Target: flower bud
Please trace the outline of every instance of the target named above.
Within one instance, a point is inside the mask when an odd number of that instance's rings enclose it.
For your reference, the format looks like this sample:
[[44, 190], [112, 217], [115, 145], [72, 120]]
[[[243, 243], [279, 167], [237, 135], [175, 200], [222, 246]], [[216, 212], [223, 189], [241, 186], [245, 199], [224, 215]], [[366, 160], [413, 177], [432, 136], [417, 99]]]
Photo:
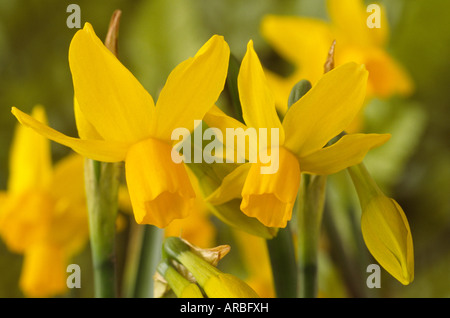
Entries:
[[203, 298], [203, 295], [200, 289], [196, 284], [189, 281], [185, 278], [173, 267], [169, 263], [168, 259], [163, 259], [158, 266], [157, 270], [164, 278], [167, 282], [178, 298]]
[[195, 278], [197, 282], [209, 298], [260, 298], [253, 289], [237, 277], [227, 273], [224, 273], [190, 250], [190, 247], [179, 238], [175, 237], [170, 237], [165, 239], [163, 246], [164, 253], [169, 257], [173, 258], [184, 266]]
[[361, 225], [364, 240], [370, 252], [383, 268], [404, 285], [407, 285], [413, 281], [414, 277], [414, 259], [413, 244], [411, 232], [405, 213], [396, 201], [384, 195], [370, 175], [363, 163], [348, 169], [358, 194], [362, 210]]

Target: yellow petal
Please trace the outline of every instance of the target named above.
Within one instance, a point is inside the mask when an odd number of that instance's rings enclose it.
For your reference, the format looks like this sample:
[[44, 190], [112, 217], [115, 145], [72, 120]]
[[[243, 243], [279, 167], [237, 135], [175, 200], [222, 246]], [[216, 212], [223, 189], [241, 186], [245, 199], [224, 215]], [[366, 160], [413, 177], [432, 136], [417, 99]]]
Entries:
[[72, 153], [57, 162], [54, 167], [54, 172], [48, 189], [54, 198], [67, 202], [65, 205], [69, 205], [73, 203], [79, 203], [85, 201], [84, 174], [84, 158], [78, 154]]
[[206, 43], [200, 49], [194, 57], [187, 60], [178, 65], [170, 74], [158, 98], [155, 118], [152, 135], [162, 140], [171, 140], [171, 136], [173, 129], [183, 127], [192, 131], [194, 128], [194, 120], [201, 120], [209, 109], [214, 105], [224, 87], [228, 68], [229, 54], [229, 48], [222, 36], [215, 35]]
[[[8, 200], [8, 196], [9, 197], [6, 191], [1, 191], [0, 189], [0, 207], [2, 207], [5, 205]], [[0, 217], [1, 215], [1, 211], [3, 211], [2, 208], [0, 208]]]
[[0, 234], [3, 240], [11, 251], [18, 253], [22, 253], [35, 242], [43, 239], [47, 233], [50, 226], [54, 206], [54, 202], [50, 194], [36, 189], [25, 191], [18, 195], [11, 196], [2, 208], [0, 216]]
[[192, 243], [201, 247], [205, 247], [214, 245], [216, 234], [216, 228], [210, 218], [211, 215], [207, 206], [202, 196], [202, 193], [197, 179], [190, 169], [186, 169], [187, 172], [196, 196], [194, 202], [190, 216], [184, 219], [175, 220], [165, 228], [165, 237], [174, 236], [179, 236]]
[[261, 174], [261, 163], [253, 163], [247, 176], [242, 192], [241, 210], [248, 216], [257, 218], [260, 222], [269, 227], [273, 227], [284, 228], [291, 218], [292, 210], [297, 194], [300, 182], [300, 167], [297, 159], [294, 155], [284, 148], [280, 146], [279, 153], [279, 168], [277, 172], [273, 174]]
[[[250, 142], [247, 142], [246, 132], [249, 127], [225, 113], [215, 105], [205, 114], [203, 121], [211, 128], [220, 130], [220, 134], [216, 133], [214, 136], [222, 143], [224, 147], [221, 154], [216, 152], [215, 155], [217, 156], [221, 155], [223, 162], [237, 162], [239, 163], [249, 159], [249, 154], [253, 153], [257, 153], [257, 146]], [[254, 142], [258, 142], [257, 137]], [[239, 140], [243, 141], [241, 144]], [[229, 138], [227, 140], [227, 134]], [[247, 140], [250, 140], [249, 136]]]
[[237, 230], [239, 231], [233, 231], [233, 237], [236, 241], [237, 247], [238, 248], [248, 275], [245, 280], [248, 285], [254, 289], [257, 294], [264, 298], [271, 298], [275, 297], [273, 277], [267, 246], [266, 240], [262, 238]]
[[130, 149], [125, 160], [126, 179], [136, 222], [140, 224], [152, 224], [161, 228], [166, 227], [172, 220], [187, 217], [191, 209], [194, 202], [195, 194], [183, 163], [177, 164], [173, 162], [171, 157], [172, 147], [167, 143], [151, 138], [133, 145]]
[[122, 65], [116, 57], [107, 49], [96, 35], [91, 25], [87, 22], [83, 29], [78, 31], [73, 38], [69, 50], [69, 62], [72, 75], [75, 95], [83, 115], [88, 122], [93, 125], [100, 135], [106, 140], [122, 142], [135, 142], [149, 136], [154, 108], [153, 99], [126, 67]]
[[363, 236], [366, 244], [369, 250], [376, 260], [393, 276], [403, 284], [407, 285], [413, 281], [414, 277], [414, 266], [413, 245], [411, 231], [405, 215], [402, 209], [396, 201], [385, 196], [376, 196], [367, 204], [362, 206], [362, 213], [361, 224]]
[[82, 139], [101, 140], [103, 139], [92, 124], [87, 121], [80, 109], [80, 107], [76, 98], [74, 98], [74, 111], [76, 123], [77, 128], [79, 136]]
[[13, 106], [12, 111], [21, 124], [30, 127], [43, 136], [47, 138], [71, 148], [76, 152], [88, 158], [101, 161], [110, 162], [124, 161], [129, 145], [125, 143], [99, 140], [84, 140], [67, 136], [53, 129], [38, 121], [14, 107]]
[[[17, 125], [12, 144], [9, 161], [9, 168], [8, 191], [11, 193], [19, 193], [34, 187], [43, 187], [47, 185], [51, 177], [52, 169], [50, 143], [47, 139], [35, 132], [21, 125]], [[46, 123], [47, 120], [43, 106], [34, 106], [32, 113], [32, 117], [36, 120]]]
[[242, 189], [252, 164], [250, 162], [245, 164], [241, 165], [235, 169], [223, 179], [221, 185], [212, 193], [205, 199], [209, 203], [215, 205], [219, 205], [229, 201], [235, 198], [240, 198], [241, 196]]
[[349, 135], [345, 135], [334, 144], [319, 150], [305, 157], [300, 158], [300, 162], [302, 171], [315, 174], [324, 175], [332, 174], [351, 166], [358, 164], [361, 162], [369, 150], [382, 145], [390, 139], [390, 134], [353, 134]]
[[205, 247], [209, 246], [214, 243], [216, 235], [216, 229], [214, 225], [211, 221], [208, 214], [202, 211], [195, 210], [195, 207], [187, 218], [174, 220], [166, 227], [164, 233], [165, 237], [173, 236], [177, 236], [182, 237], [196, 245], [201, 247]]
[[244, 121], [249, 127], [260, 128], [279, 128], [280, 145], [284, 140], [284, 132], [276, 110], [274, 98], [271, 91], [268, 86], [260, 61], [253, 47], [253, 42], [249, 40], [247, 47], [247, 51], [242, 61], [238, 77], [238, 87]]
[[67, 206], [61, 211], [55, 211], [55, 214], [52, 219], [50, 228], [47, 233], [47, 239], [50, 241], [56, 246], [62, 249], [68, 257], [71, 257], [82, 251], [89, 239], [89, 229], [87, 215], [87, 209], [85, 204], [76, 204], [75, 202]]
[[283, 126], [285, 130], [286, 138], [284, 146], [300, 157], [304, 157], [321, 148], [331, 139], [343, 131], [352, 121], [361, 108], [364, 102], [368, 73], [363, 66], [351, 62], [338, 67], [328, 72], [300, 99], [295, 104], [290, 107], [283, 120]]
[[62, 294], [68, 291], [66, 280], [68, 276], [66, 272], [66, 259], [63, 251], [48, 244], [38, 244], [26, 251], [22, 272], [19, 283], [22, 290], [27, 297], [50, 297]]
[[55, 202], [51, 225], [48, 231], [49, 240], [54, 244], [64, 249], [68, 255], [73, 255], [83, 247], [88, 238], [88, 229], [84, 179], [84, 158], [77, 154], [72, 154], [60, 160], [55, 166], [53, 178], [49, 189]]
[[293, 16], [285, 16], [267, 15], [262, 19], [261, 30], [263, 36], [280, 56], [286, 59], [293, 64], [293, 70], [287, 75], [281, 75], [266, 70], [266, 74], [269, 86], [273, 91], [278, 111], [284, 116], [288, 108], [288, 99], [293, 86], [298, 82], [305, 79], [314, 84], [319, 80], [323, 73], [328, 51], [334, 39], [329, 24], [320, 20], [308, 18], [301, 18]]
[[364, 63], [369, 73], [368, 91], [368, 95], [374, 95], [382, 98], [386, 98], [396, 94], [406, 96], [412, 93], [414, 86], [412, 80], [406, 70], [396, 61], [383, 50], [370, 49], [365, 52], [364, 61], [361, 63]]
[[234, 128], [234, 129], [238, 128], [247, 129], [247, 126], [239, 121], [223, 112], [218, 106], [214, 105], [205, 115], [203, 119], [209, 127], [217, 128], [221, 131], [223, 136], [227, 135], [226, 134], [226, 128]]
[[286, 78], [275, 73], [269, 70], [265, 69], [265, 73], [268, 85], [272, 91], [274, 96], [275, 103], [277, 110], [277, 112], [283, 116], [288, 109], [288, 99], [293, 86], [298, 82], [297, 76], [293, 75]]

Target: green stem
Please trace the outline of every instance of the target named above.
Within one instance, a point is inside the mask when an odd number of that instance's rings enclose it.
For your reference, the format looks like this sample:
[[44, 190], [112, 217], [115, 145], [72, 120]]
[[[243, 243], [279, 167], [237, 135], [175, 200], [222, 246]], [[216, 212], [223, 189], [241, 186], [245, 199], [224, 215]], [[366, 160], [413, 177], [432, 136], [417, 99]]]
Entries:
[[[345, 246], [338, 227], [336, 224], [334, 214], [332, 210], [325, 208], [323, 224], [329, 239], [331, 256], [336, 263], [341, 273], [346, 286], [347, 290], [351, 297], [358, 298], [367, 297], [365, 281], [360, 266], [357, 258], [353, 256], [348, 247]], [[358, 241], [357, 246], [360, 239], [356, 234], [358, 234], [354, 231], [355, 223], [352, 219], [351, 222], [352, 236]], [[353, 213], [350, 213], [348, 217], [353, 218]], [[357, 249], [362, 250], [358, 247]]]
[[141, 253], [135, 288], [136, 292], [136, 297], [145, 298], [152, 298], [154, 285], [153, 282], [153, 276], [161, 259], [161, 249], [163, 238], [163, 230], [151, 225], [139, 225], [144, 228], [144, 229]]
[[297, 282], [297, 267], [295, 259], [295, 251], [292, 234], [288, 225], [286, 228], [279, 230], [277, 236], [270, 240], [266, 240], [271, 264], [276, 294], [277, 298], [296, 298]]
[[102, 298], [109, 298], [116, 297], [117, 290], [115, 258], [115, 233], [116, 219], [118, 208], [118, 193], [120, 172], [121, 164], [113, 163], [104, 163], [86, 159], [85, 162], [85, 182], [89, 221], [90, 239], [94, 271], [95, 297]]
[[360, 163], [360, 164], [346, 168], [352, 180], [358, 195], [361, 205], [366, 204], [372, 198], [383, 194], [379, 188], [377, 184], [373, 179], [363, 162]]
[[303, 298], [310, 298], [317, 297], [318, 289], [318, 279], [317, 275], [318, 269], [318, 256], [320, 229], [323, 211], [325, 196], [326, 180], [327, 176], [312, 176], [306, 174], [302, 176], [302, 182], [296, 204], [297, 213], [298, 239], [298, 285], [297, 296]]
[[124, 270], [123, 279], [123, 283], [122, 296], [125, 298], [133, 298], [135, 295], [137, 283], [137, 278], [139, 270], [143, 240], [144, 236], [144, 231], [145, 227], [136, 223], [133, 216], [130, 219], [130, 233], [128, 241], [127, 253], [126, 253]]
[[123, 297], [128, 298], [138, 297], [147, 298], [152, 298], [154, 286], [153, 283], [153, 276], [161, 257], [162, 231], [154, 226], [137, 224], [133, 218], [131, 225], [130, 237], [128, 244], [128, 251], [126, 255], [126, 260], [123, 279]]

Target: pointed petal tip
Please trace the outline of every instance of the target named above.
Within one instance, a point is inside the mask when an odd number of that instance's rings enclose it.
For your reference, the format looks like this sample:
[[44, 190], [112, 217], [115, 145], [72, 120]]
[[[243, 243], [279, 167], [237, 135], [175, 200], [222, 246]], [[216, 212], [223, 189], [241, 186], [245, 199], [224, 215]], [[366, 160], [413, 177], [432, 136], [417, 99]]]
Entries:
[[413, 275], [409, 275], [409, 274], [405, 277], [402, 278], [404, 279], [400, 281], [402, 284], [406, 286], [412, 283], [414, 279], [414, 276]]
[[83, 31], [90, 32], [94, 32], [92, 24], [88, 22], [85, 22], [84, 26], [83, 27]]
[[23, 124], [23, 123], [21, 119], [21, 111], [17, 108], [13, 106], [11, 109], [11, 112], [16, 118], [19, 122], [19, 123]]
[[213, 42], [217, 43], [218, 42], [222, 42], [222, 44], [227, 44], [223, 35], [215, 34], [210, 37], [210, 39], [206, 42]]

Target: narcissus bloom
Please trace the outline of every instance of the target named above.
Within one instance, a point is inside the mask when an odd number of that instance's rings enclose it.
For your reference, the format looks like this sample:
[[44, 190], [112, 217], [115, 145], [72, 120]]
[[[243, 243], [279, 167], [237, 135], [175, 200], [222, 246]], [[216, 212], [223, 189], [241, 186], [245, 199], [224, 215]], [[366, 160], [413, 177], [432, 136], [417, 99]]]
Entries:
[[[52, 167], [50, 148], [50, 141], [20, 124], [16, 131], [11, 151], [8, 190], [4, 195], [3, 202], [0, 208], [0, 235], [10, 250], [17, 253], [24, 254], [24, 262], [20, 282], [20, 287], [26, 296], [35, 297], [48, 297], [58, 295], [67, 291], [66, 281], [67, 277], [66, 268], [70, 259], [83, 248], [88, 238], [88, 227], [84, 193], [83, 158], [76, 154], [70, 155], [62, 160]], [[32, 115], [35, 120], [45, 123], [46, 119], [43, 107], [38, 106], [33, 109]]]
[[[289, 108], [282, 121], [278, 117], [273, 96], [265, 77], [263, 69], [250, 40], [238, 76], [238, 86], [244, 121], [248, 127], [259, 128], [279, 128], [279, 143], [267, 145], [271, 151], [279, 151], [279, 170], [271, 174], [260, 174], [262, 162], [242, 164], [223, 179], [221, 186], [207, 198], [211, 204], [220, 204], [235, 198], [242, 198], [240, 208], [247, 216], [254, 217], [266, 226], [284, 228], [290, 218], [299, 187], [301, 172], [316, 174], [331, 174], [361, 162], [367, 151], [384, 143], [391, 137], [387, 134], [352, 134], [346, 135], [329, 147], [324, 147], [329, 141], [345, 129], [359, 111], [364, 101], [368, 73], [363, 66], [355, 63], [347, 63], [323, 75], [319, 81], [301, 98]], [[205, 118], [207, 125], [225, 130], [224, 125], [244, 126], [240, 123], [228, 117], [215, 107]]]
[[200, 120], [218, 98], [224, 86], [228, 66], [229, 48], [222, 36], [214, 35], [194, 56], [181, 63], [172, 71], [155, 104], [152, 97], [135, 78], [104, 45], [96, 35], [91, 25], [87, 22], [84, 28], [76, 33], [69, 47], [69, 62], [73, 80], [75, 99], [75, 112], [80, 139], [66, 136], [37, 121], [15, 108], [11, 110], [21, 123], [31, 127], [44, 136], [69, 147], [86, 157], [99, 161], [112, 162], [125, 161], [126, 178], [136, 221], [155, 225], [159, 227], [165, 227], [174, 219], [187, 217], [195, 195], [183, 164], [176, 164], [171, 159], [172, 144], [171, 133], [175, 128], [184, 127], [192, 131], [194, 120]]
[[408, 221], [404, 212], [400, 205], [393, 199], [386, 196], [380, 189], [372, 178], [363, 164], [355, 166], [348, 170], [357, 191], [362, 211], [361, 222], [361, 227], [365, 243], [370, 252], [383, 268], [404, 285], [407, 285], [413, 281], [414, 277], [414, 256], [412, 236]]
[[412, 91], [413, 85], [409, 76], [403, 68], [386, 50], [389, 38], [389, 28], [385, 14], [385, 8], [380, 9], [381, 28], [369, 28], [367, 24], [368, 13], [362, 0], [327, 0], [327, 7], [331, 22], [305, 17], [268, 15], [262, 20], [261, 29], [262, 35], [280, 55], [295, 66], [294, 72], [289, 77], [283, 77], [272, 72], [267, 72], [269, 84], [273, 89], [277, 105], [282, 113], [286, 111], [288, 97], [291, 89], [299, 80], [306, 79], [313, 83], [317, 82], [323, 72], [323, 64], [327, 57], [328, 49], [333, 41], [336, 40], [335, 62], [337, 66], [352, 61], [365, 65], [369, 73], [367, 92], [369, 98], [373, 96], [384, 98], [396, 94], [405, 95]]

